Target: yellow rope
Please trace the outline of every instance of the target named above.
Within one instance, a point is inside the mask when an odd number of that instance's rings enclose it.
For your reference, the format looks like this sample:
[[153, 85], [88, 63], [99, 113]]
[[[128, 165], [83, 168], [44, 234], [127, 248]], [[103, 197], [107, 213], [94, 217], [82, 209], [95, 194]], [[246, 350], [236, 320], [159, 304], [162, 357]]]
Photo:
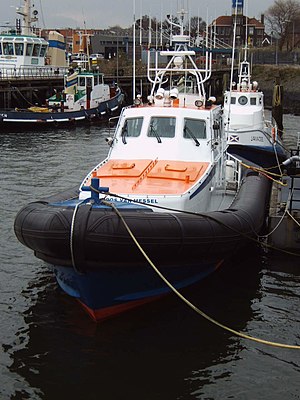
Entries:
[[142, 248], [129, 227], [121, 214], [114, 204], [103, 200], [103, 203], [113, 208], [118, 216], [119, 216], [129, 234], [140, 251], [145, 258], [154, 270], [158, 275], [174, 293], [190, 307], [196, 312], [207, 320], [225, 330], [237, 336], [253, 341], [270, 346], [291, 349], [295, 349], [300, 350], [300, 346], [296, 345], [291, 345], [274, 342], [250, 336], [226, 326], [219, 322], [215, 320], [205, 313], [198, 308], [183, 296], [160, 272]]
[[280, 106], [281, 104], [281, 90], [280, 85], [276, 85], [274, 88], [273, 97], [273, 106]]
[[239, 163], [247, 169], [250, 169], [256, 172], [260, 173], [266, 177], [274, 182], [275, 182], [282, 186], [287, 186], [287, 184], [282, 182], [278, 180], [269, 175], [271, 175], [279, 177], [283, 177], [283, 175], [281, 174], [273, 173], [269, 171], [266, 170], [268, 169], [265, 169], [253, 166], [246, 164], [243, 162]]

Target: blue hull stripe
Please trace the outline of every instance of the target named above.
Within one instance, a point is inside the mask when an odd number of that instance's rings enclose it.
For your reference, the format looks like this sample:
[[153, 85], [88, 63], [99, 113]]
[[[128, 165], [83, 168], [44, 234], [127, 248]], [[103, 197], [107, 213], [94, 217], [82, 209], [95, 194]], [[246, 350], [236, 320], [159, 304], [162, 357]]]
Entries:
[[55, 40], [49, 40], [49, 48], [57, 48], [63, 50], [65, 50], [66, 47], [64, 42], [62, 42]]
[[190, 199], [192, 199], [194, 197], [201, 191], [209, 184], [211, 183], [212, 179], [215, 174], [215, 166], [214, 166], [208, 177], [205, 180], [202, 185], [201, 185], [190, 195]]

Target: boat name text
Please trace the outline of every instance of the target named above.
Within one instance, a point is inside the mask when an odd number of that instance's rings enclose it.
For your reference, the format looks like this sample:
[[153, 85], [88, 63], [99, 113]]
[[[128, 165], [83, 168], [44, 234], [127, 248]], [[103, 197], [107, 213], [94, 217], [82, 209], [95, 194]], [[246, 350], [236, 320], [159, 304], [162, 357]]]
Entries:
[[134, 202], [150, 204], [158, 204], [158, 203], [157, 199], [153, 198], [137, 199], [125, 199], [110, 198], [106, 197], [105, 199], [108, 201], [115, 202], [120, 202], [129, 203]]
[[251, 140], [250, 138], [251, 141], [263, 142], [263, 137], [261, 136], [251, 136]]

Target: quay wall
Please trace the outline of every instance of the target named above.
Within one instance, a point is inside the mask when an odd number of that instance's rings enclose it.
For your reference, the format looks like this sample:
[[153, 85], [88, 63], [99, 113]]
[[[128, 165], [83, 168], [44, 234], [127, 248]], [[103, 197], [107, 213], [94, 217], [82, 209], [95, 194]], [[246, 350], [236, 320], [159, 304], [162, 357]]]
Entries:
[[45, 100], [53, 95], [57, 91], [62, 90], [63, 86], [63, 77], [57, 77], [53, 76], [53, 77], [12, 77], [8, 79], [0, 79], [0, 109], [19, 108], [27, 108], [33, 105], [41, 105], [45, 104]]
[[252, 71], [252, 79], [257, 81], [260, 89], [264, 92], [265, 102], [266, 108], [271, 108], [272, 104], [273, 92], [275, 81], [279, 79], [280, 84], [283, 88], [283, 111], [287, 114], [291, 114], [300, 115], [300, 65], [254, 65]]
[[[284, 113], [288, 113], [300, 115], [300, 65], [254, 65], [252, 71], [252, 80], [258, 81], [259, 87], [264, 93], [266, 108], [271, 108], [275, 81], [279, 81], [283, 88], [283, 107]], [[44, 104], [46, 99], [54, 94], [55, 90], [63, 90], [63, 80], [62, 76], [52, 76], [46, 79], [0, 79], [0, 108], [28, 107], [31, 104]], [[209, 84], [210, 88], [205, 88], [210, 92], [217, 96], [218, 103], [222, 102], [222, 93], [229, 87], [230, 73], [228, 69], [213, 71], [212, 78]], [[118, 81], [126, 96], [128, 104], [132, 102], [132, 76], [117, 76], [114, 74], [106, 74], [104, 79], [108, 82]], [[144, 98], [150, 87], [146, 75], [136, 75], [136, 86], [137, 92], [141, 91]], [[235, 81], [237, 78], [237, 68], [235, 71]]]

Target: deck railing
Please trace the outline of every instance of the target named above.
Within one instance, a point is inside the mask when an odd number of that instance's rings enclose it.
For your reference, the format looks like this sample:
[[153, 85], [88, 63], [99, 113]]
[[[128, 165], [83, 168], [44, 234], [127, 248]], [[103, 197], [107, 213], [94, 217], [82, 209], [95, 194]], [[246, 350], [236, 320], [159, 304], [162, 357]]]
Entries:
[[68, 67], [57, 67], [53, 66], [37, 67], [22, 67], [18, 68], [12, 67], [0, 67], [0, 80], [8, 80], [15, 79], [19, 80], [26, 79], [40, 79], [53, 78], [58, 77], [56, 78], [61, 78], [68, 72]]

